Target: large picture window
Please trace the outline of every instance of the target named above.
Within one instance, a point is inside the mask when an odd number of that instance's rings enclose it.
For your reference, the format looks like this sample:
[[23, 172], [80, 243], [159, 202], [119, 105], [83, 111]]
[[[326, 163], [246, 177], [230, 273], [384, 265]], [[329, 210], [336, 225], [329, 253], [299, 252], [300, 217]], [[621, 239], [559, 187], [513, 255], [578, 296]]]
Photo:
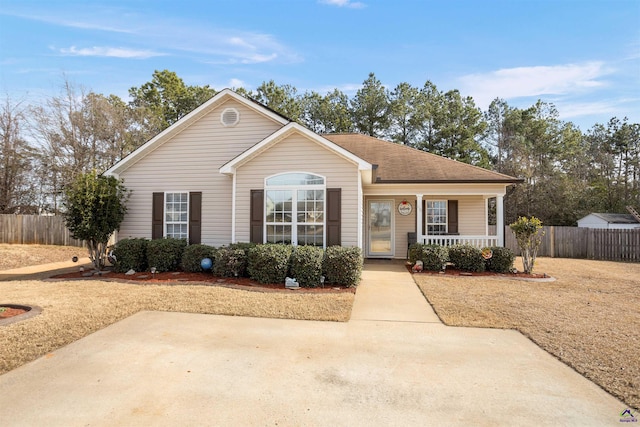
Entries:
[[171, 238], [184, 239], [188, 239], [188, 193], [165, 193], [165, 237]]
[[306, 173], [285, 173], [268, 178], [265, 182], [265, 213], [266, 243], [282, 243], [298, 245], [311, 245], [325, 247], [325, 179], [317, 175]]
[[447, 201], [432, 201], [426, 200], [426, 217], [427, 235], [441, 235], [447, 233]]

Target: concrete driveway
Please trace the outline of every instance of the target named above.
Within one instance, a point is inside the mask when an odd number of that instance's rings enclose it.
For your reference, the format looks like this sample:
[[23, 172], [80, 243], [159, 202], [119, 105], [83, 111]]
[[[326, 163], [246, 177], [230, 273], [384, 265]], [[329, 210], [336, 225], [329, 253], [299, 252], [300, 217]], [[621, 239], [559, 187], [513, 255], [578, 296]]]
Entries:
[[440, 323], [404, 268], [396, 264], [371, 263], [366, 266], [363, 284], [358, 290], [350, 323], [317, 322], [175, 313], [141, 312], [0, 377], [0, 419], [3, 425], [91, 426], [138, 425], [265, 425], [290, 426], [347, 425], [538, 425], [619, 425], [620, 413], [626, 406], [542, 350], [516, 331], [445, 327]]

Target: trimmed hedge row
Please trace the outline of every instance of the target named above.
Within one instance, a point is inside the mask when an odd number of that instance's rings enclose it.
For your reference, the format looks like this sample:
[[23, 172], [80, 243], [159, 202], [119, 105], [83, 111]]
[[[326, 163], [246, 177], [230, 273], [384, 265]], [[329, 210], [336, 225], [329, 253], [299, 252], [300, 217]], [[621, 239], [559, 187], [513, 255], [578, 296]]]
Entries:
[[262, 283], [284, 283], [286, 276], [295, 278], [301, 287], [319, 287], [324, 276], [324, 283], [353, 287], [359, 283], [363, 266], [362, 252], [359, 248], [332, 246], [325, 250], [311, 246], [296, 246], [277, 244], [269, 244], [259, 245], [247, 243], [238, 243], [218, 248], [201, 244], [187, 245], [185, 240], [168, 238], [155, 240], [137, 239], [122, 239], [114, 246], [113, 253], [115, 260], [114, 271], [125, 272], [129, 270], [142, 271], [155, 267], [157, 272], [176, 271], [179, 267], [186, 272], [202, 272], [201, 261], [205, 258], [211, 258], [213, 274], [225, 277], [249, 277]]
[[506, 273], [510, 272], [513, 268], [514, 262], [516, 257], [512, 250], [508, 248], [500, 247], [489, 247], [492, 253], [492, 257], [486, 260], [486, 270], [501, 273]]
[[147, 244], [147, 260], [149, 267], [155, 267], [157, 272], [161, 272], [176, 271], [181, 263], [182, 256], [187, 246], [187, 241], [183, 239], [165, 238], [167, 239], [160, 239], [150, 240]]
[[439, 245], [425, 245], [418, 243], [411, 245], [409, 252], [409, 258], [412, 265], [416, 263], [417, 259], [423, 261], [423, 268], [426, 270], [435, 271], [439, 271], [444, 269], [449, 258], [447, 248]]
[[[448, 262], [456, 268], [465, 271], [476, 272], [489, 271], [501, 273], [507, 273], [512, 270], [515, 259], [515, 254], [510, 249], [502, 247], [492, 247], [481, 249], [471, 245], [456, 245], [448, 247], [433, 245], [425, 245], [418, 243], [411, 245], [409, 251], [409, 260], [413, 266], [417, 260], [422, 260], [424, 269], [435, 271], [444, 270]], [[490, 257], [486, 258], [482, 254], [488, 255], [490, 252]]]
[[181, 262], [181, 267], [183, 271], [190, 272], [202, 272], [201, 263], [203, 259], [208, 258], [214, 262], [217, 252], [214, 247], [202, 244], [193, 244], [188, 246], [187, 246], [182, 255]]
[[139, 238], [138, 238], [120, 240], [113, 249], [112, 253], [115, 259], [114, 267], [114, 271], [119, 272], [126, 272], [132, 269], [135, 271], [146, 271], [148, 266], [146, 253], [148, 240]]
[[289, 261], [292, 251], [292, 246], [280, 244], [265, 244], [249, 249], [248, 256], [248, 273], [251, 278], [261, 283], [284, 283], [288, 273]]
[[325, 282], [331, 284], [337, 284], [350, 287], [354, 287], [359, 284], [363, 267], [363, 258], [361, 249], [357, 247], [350, 247], [332, 246], [326, 249], [324, 258], [322, 271], [325, 277]]
[[324, 258], [324, 251], [320, 248], [312, 246], [298, 246], [294, 248], [290, 258], [290, 275], [297, 280], [298, 284], [303, 287], [318, 287], [321, 283], [323, 262]]
[[449, 260], [456, 268], [464, 271], [477, 272], [485, 271], [485, 260], [482, 254], [482, 250], [472, 245], [456, 245], [449, 247], [448, 253], [449, 255]]

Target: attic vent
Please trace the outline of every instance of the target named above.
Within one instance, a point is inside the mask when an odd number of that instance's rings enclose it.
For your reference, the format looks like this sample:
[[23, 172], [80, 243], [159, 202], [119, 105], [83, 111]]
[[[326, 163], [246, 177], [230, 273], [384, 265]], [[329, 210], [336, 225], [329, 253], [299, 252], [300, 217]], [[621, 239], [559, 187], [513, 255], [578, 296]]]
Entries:
[[238, 123], [240, 118], [239, 116], [239, 112], [234, 108], [227, 108], [222, 112], [221, 117], [221, 123], [226, 127], [230, 126], [234, 126]]

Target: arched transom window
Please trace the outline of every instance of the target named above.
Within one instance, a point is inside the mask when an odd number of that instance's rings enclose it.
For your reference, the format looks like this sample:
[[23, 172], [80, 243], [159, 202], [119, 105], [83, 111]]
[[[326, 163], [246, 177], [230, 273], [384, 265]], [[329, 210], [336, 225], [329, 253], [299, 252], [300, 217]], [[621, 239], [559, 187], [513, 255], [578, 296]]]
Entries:
[[325, 178], [314, 174], [302, 172], [293, 172], [276, 175], [265, 179], [265, 234], [267, 243], [284, 243], [298, 245], [311, 245], [325, 247]]

